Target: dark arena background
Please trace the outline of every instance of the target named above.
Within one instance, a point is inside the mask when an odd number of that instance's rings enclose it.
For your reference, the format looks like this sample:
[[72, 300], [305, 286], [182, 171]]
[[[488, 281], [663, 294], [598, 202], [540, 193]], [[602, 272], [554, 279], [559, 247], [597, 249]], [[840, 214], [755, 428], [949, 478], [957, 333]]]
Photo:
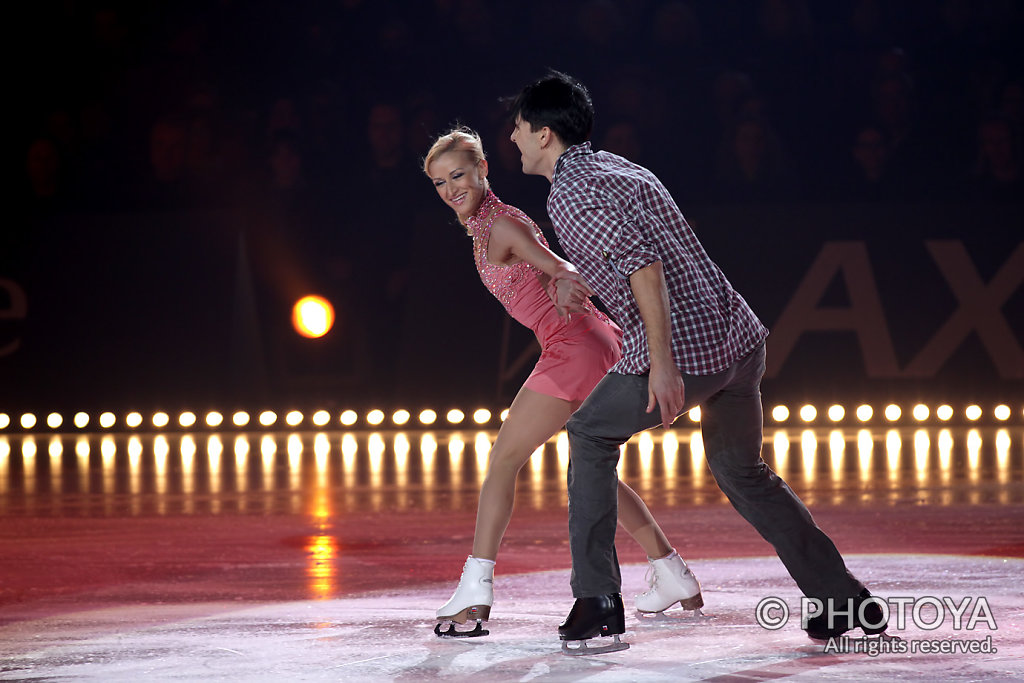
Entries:
[[[160, 2], [44, 0], [9, 9], [8, 211], [0, 233], [0, 680], [336, 680], [478, 675], [487, 680], [1015, 679], [1024, 676], [1024, 98], [1024, 3], [1011, 0], [556, 0], [546, 3], [357, 0]], [[865, 654], [812, 647], [795, 624], [774, 632], [753, 621], [759, 599], [780, 594], [797, 610], [799, 593], [768, 545], [728, 506], [704, 461], [697, 411], [626, 444], [618, 471], [648, 503], [704, 585], [706, 619], [648, 622], [627, 613], [629, 651], [598, 657], [562, 658], [555, 629], [569, 606], [564, 431], [542, 448], [520, 473], [516, 513], [499, 557], [491, 637], [452, 642], [430, 632], [471, 545], [478, 490], [502, 415], [534, 363], [538, 345], [482, 287], [472, 261], [472, 244], [420, 168], [433, 137], [461, 123], [482, 133], [494, 192], [534, 218], [559, 250], [545, 211], [546, 179], [523, 175], [504, 102], [552, 67], [586, 83], [598, 110], [593, 143], [651, 168], [666, 184], [706, 249], [768, 327], [764, 459], [790, 482], [860, 576], [883, 596], [969, 600], [968, 616], [990, 606], [993, 618], [968, 632], [940, 609], [934, 631], [907, 604], [906, 643], [963, 642], [999, 650]], [[311, 294], [330, 302], [334, 315], [320, 336], [300, 335], [294, 305]], [[645, 557], [626, 537], [619, 546], [626, 597], [644, 590]]]

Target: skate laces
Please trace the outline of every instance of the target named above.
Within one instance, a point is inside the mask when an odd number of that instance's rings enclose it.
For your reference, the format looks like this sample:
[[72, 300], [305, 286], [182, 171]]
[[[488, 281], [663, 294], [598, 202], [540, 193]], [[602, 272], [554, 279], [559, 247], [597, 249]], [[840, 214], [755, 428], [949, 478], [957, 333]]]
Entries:
[[655, 586], [657, 582], [657, 573], [655, 570], [654, 565], [649, 563], [645, 575], [645, 582], [649, 585], [649, 590], [644, 593], [649, 594], [655, 590]]

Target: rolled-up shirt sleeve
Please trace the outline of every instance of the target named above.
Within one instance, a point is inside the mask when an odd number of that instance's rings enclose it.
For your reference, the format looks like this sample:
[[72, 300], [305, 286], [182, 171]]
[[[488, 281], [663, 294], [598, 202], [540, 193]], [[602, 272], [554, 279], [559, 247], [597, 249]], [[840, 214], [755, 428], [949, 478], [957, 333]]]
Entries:
[[576, 194], [574, 204], [566, 212], [567, 222], [580, 234], [588, 234], [600, 247], [601, 256], [619, 279], [626, 279], [636, 271], [662, 259], [651, 236], [656, 233], [647, 225], [657, 219], [648, 213], [623, 208], [623, 204], [630, 204], [615, 194], [599, 187], [595, 183]]
[[628, 277], [638, 270], [661, 260], [659, 253], [639, 222], [631, 219], [620, 223], [616, 232], [614, 241], [609, 252], [610, 259], [621, 276]]

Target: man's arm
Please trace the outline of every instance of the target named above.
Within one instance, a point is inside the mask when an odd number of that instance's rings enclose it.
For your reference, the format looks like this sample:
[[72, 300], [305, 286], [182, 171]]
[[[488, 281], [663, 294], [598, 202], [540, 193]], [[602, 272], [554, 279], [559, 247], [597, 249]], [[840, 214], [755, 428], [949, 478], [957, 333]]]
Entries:
[[649, 376], [649, 401], [646, 412], [652, 412], [656, 405], [660, 407], [663, 426], [668, 429], [685, 404], [685, 389], [681, 375], [674, 362], [671, 343], [671, 324], [668, 294], [661, 261], [657, 261], [635, 271], [630, 277], [630, 285], [646, 330], [651, 366]]

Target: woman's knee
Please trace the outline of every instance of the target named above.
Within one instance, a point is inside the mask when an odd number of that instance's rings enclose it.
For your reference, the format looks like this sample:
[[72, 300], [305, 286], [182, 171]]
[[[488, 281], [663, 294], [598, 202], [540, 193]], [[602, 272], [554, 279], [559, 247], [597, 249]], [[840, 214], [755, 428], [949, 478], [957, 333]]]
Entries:
[[516, 475], [522, 468], [536, 449], [531, 449], [527, 447], [502, 447], [497, 444], [490, 451], [488, 459], [488, 477], [493, 473], [500, 475], [505, 474]]

